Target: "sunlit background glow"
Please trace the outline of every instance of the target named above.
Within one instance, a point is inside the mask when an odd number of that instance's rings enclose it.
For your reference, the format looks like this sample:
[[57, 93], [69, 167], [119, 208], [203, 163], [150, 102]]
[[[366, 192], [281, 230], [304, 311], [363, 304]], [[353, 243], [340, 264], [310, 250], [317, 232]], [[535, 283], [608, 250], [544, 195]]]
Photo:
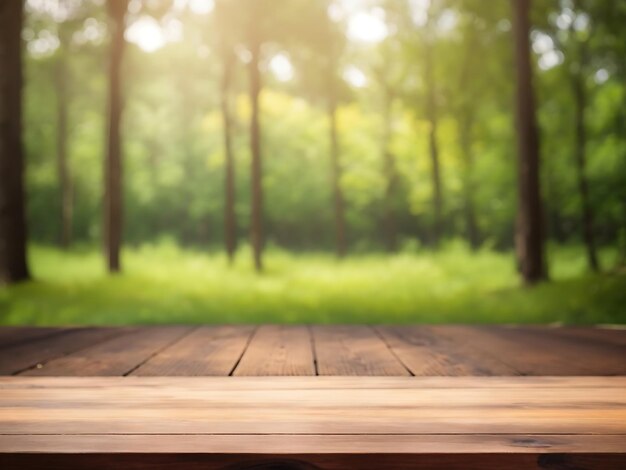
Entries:
[[167, 43], [163, 29], [156, 20], [148, 16], [142, 16], [130, 25], [127, 29], [125, 35], [126, 40], [137, 45], [146, 52], [153, 52], [163, 47]]
[[354, 66], [348, 66], [344, 71], [343, 76], [346, 81], [357, 88], [361, 88], [367, 85], [367, 78], [363, 71], [358, 68]]
[[294, 70], [290, 60], [287, 55], [281, 53], [274, 56], [270, 61], [269, 65], [270, 69], [276, 78], [280, 81], [288, 81], [292, 79], [294, 75]]
[[388, 32], [387, 27], [384, 21], [384, 12], [378, 8], [371, 11], [360, 11], [351, 16], [348, 23], [347, 35], [352, 40], [373, 43], [381, 41], [386, 37]]

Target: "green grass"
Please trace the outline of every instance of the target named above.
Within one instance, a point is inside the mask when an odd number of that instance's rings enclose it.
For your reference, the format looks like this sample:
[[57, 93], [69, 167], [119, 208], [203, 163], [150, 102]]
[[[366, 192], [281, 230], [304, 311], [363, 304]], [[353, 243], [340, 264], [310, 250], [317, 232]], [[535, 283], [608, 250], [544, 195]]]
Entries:
[[[626, 323], [626, 273], [594, 275], [586, 273], [584, 256], [580, 248], [553, 248], [550, 252], [552, 281], [530, 289], [520, 287], [511, 254], [483, 251], [473, 254], [458, 244], [451, 244], [441, 251], [379, 255], [354, 256], [340, 262], [326, 254], [291, 254], [273, 250], [266, 254], [267, 272], [259, 276], [251, 270], [249, 252], [241, 249], [234, 267], [229, 268], [224, 255], [185, 250], [166, 244], [126, 250], [123, 255], [124, 275], [105, 276], [101, 254], [96, 250], [60, 251], [52, 248], [37, 246], [31, 248], [31, 263], [36, 281], [10, 287], [0, 287], [0, 323], [42, 325], [165, 323], [256, 323], [264, 322], [355, 323], [463, 322], [468, 323]], [[611, 265], [616, 252], [609, 250], [602, 253], [605, 266]]]

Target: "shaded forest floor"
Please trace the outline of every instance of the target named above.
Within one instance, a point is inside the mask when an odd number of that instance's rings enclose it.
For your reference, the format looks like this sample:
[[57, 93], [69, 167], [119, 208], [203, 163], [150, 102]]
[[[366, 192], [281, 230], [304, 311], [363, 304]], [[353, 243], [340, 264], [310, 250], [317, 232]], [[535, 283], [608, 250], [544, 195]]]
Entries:
[[[551, 282], [530, 289], [520, 288], [511, 254], [483, 250], [474, 255], [457, 243], [437, 252], [404, 253], [395, 255], [356, 255], [341, 262], [326, 254], [291, 254], [272, 250], [266, 254], [267, 271], [260, 277], [252, 272], [249, 253], [241, 249], [234, 267], [229, 268], [224, 255], [203, 253], [161, 244], [126, 250], [124, 254], [125, 274], [113, 277], [105, 276], [101, 254], [95, 249], [65, 252], [52, 248], [36, 246], [31, 249], [31, 264], [36, 281], [12, 287], [0, 287], [0, 324], [63, 325], [85, 324], [234, 323], [284, 322], [293, 323], [443, 323], [447, 322], [470, 323], [626, 323], [626, 272], [595, 275], [586, 273], [582, 249], [574, 247], [550, 249]], [[614, 266], [615, 251], [607, 250], [602, 253], [604, 266]]]

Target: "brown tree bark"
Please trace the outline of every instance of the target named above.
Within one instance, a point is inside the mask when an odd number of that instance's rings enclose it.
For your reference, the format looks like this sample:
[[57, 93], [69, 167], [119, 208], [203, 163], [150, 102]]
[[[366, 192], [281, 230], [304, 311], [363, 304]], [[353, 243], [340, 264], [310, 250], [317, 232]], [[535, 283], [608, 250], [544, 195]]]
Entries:
[[383, 137], [383, 149], [384, 173], [386, 180], [386, 184], [383, 204], [384, 208], [383, 221], [386, 247], [389, 252], [394, 252], [397, 248], [397, 234], [396, 217], [394, 205], [397, 188], [397, 175], [395, 158], [390, 149], [393, 99], [393, 94], [390, 89], [385, 89], [383, 123], [384, 128]]
[[223, 125], [223, 132], [225, 159], [225, 185], [224, 230], [225, 244], [229, 262], [233, 262], [234, 257], [237, 246], [237, 233], [235, 209], [235, 167], [232, 143], [232, 122], [229, 99], [231, 82], [234, 64], [234, 56], [231, 51], [223, 51], [223, 71], [221, 89], [221, 109]]
[[256, 272], [261, 272], [263, 268], [262, 256], [263, 242], [263, 199], [262, 176], [262, 163], [259, 116], [260, 112], [259, 100], [261, 88], [261, 80], [259, 67], [260, 43], [253, 25], [250, 30], [251, 35], [250, 48], [251, 57], [249, 65], [250, 94], [251, 108], [252, 108], [250, 126], [251, 164], [251, 218], [250, 235]]
[[547, 278], [547, 271], [544, 256], [544, 234], [540, 179], [539, 142], [534, 97], [530, 49], [530, 26], [529, 13], [531, 0], [512, 0], [513, 26], [516, 66], [516, 119], [518, 166], [518, 207], [516, 233], [516, 249], [520, 271], [525, 284], [533, 284]]
[[108, 0], [108, 6], [110, 18], [111, 39], [110, 50], [109, 79], [108, 122], [107, 151], [105, 162], [104, 235], [106, 260], [109, 272], [116, 273], [121, 270], [120, 253], [122, 238], [123, 216], [123, 178], [121, 136], [121, 122], [123, 106], [121, 83], [121, 67], [125, 45], [124, 35], [125, 25], [125, 17], [128, 0]]
[[73, 208], [71, 178], [68, 162], [67, 153], [68, 130], [67, 132], [68, 114], [67, 77], [65, 60], [64, 57], [60, 57], [56, 67], [57, 115], [56, 141], [57, 157], [57, 168], [59, 184], [60, 210], [60, 228], [61, 228], [59, 240], [62, 248], [68, 248], [71, 243], [72, 237], [72, 219]]
[[24, 182], [24, 155], [22, 139], [22, 92], [23, 84], [22, 61], [22, 43], [21, 36], [23, 20], [23, 0], [3, 0], [0, 4], [0, 282], [13, 283], [29, 279], [30, 275], [27, 263], [27, 231]]
[[551, 238], [560, 243], [567, 241], [567, 236], [563, 229], [563, 222], [557, 197], [556, 196], [555, 189], [557, 186], [557, 177], [553, 169], [548, 165], [544, 167], [545, 174], [544, 185], [544, 191], [546, 203], [545, 207], [546, 215], [546, 226], [545, 230], [546, 236]]
[[578, 70], [574, 74], [572, 78], [572, 82], [575, 110], [575, 123], [576, 141], [575, 156], [577, 175], [578, 188], [582, 206], [581, 215], [581, 220], [583, 239], [585, 244], [588, 263], [590, 268], [594, 271], [598, 271], [599, 267], [593, 227], [593, 210], [590, 202], [589, 193], [589, 186], [586, 174], [586, 149], [587, 137], [585, 124], [586, 96], [583, 69], [586, 59], [586, 55], [585, 44], [581, 45]]
[[335, 75], [334, 67], [330, 67], [329, 74], [328, 118], [329, 122], [330, 153], [331, 159], [331, 174], [333, 190], [334, 213], [335, 225], [336, 255], [339, 259], [346, 255], [346, 234], [345, 211], [345, 202], [341, 185], [341, 181], [342, 171], [339, 152], [339, 142], [337, 128], [337, 117], [336, 113], [337, 109]]
[[463, 158], [465, 174], [463, 179], [464, 207], [466, 226], [466, 235], [472, 249], [476, 250], [480, 243], [478, 225], [476, 219], [474, 196], [475, 191], [473, 175], [474, 165], [474, 157], [471, 146], [471, 141], [472, 117], [470, 117], [471, 110], [463, 114], [460, 129], [460, 136], [461, 150]]
[[[462, 96], [457, 110], [459, 130], [459, 138], [464, 170], [463, 184], [464, 206], [466, 236], [472, 250], [476, 250], [480, 243], [480, 235], [476, 217], [475, 204], [474, 155], [472, 147], [474, 125], [476, 118], [476, 104], [466, 96]], [[476, 31], [473, 27], [466, 35], [465, 41], [466, 47], [466, 53], [462, 65], [461, 73], [459, 75], [458, 89], [463, 89], [472, 79], [472, 74], [477, 65], [475, 56], [480, 50]]]
[[427, 118], [430, 124], [429, 137], [429, 152], [431, 161], [432, 169], [433, 205], [434, 222], [433, 227], [433, 243], [437, 246], [442, 235], [443, 225], [443, 200], [441, 178], [441, 174], [437, 136], [438, 118], [436, 98], [436, 86], [434, 76], [434, 66], [431, 39], [427, 38], [427, 42], [425, 52], [425, 70], [427, 93]]

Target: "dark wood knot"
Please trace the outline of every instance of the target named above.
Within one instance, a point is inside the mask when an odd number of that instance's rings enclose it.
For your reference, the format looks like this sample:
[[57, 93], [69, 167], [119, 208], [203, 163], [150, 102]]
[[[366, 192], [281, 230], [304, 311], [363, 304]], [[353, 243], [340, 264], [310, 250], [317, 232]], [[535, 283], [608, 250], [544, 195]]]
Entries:
[[517, 447], [536, 448], [548, 448], [552, 447], [552, 444], [546, 441], [535, 438], [522, 438], [518, 439], [512, 439], [512, 445]]

